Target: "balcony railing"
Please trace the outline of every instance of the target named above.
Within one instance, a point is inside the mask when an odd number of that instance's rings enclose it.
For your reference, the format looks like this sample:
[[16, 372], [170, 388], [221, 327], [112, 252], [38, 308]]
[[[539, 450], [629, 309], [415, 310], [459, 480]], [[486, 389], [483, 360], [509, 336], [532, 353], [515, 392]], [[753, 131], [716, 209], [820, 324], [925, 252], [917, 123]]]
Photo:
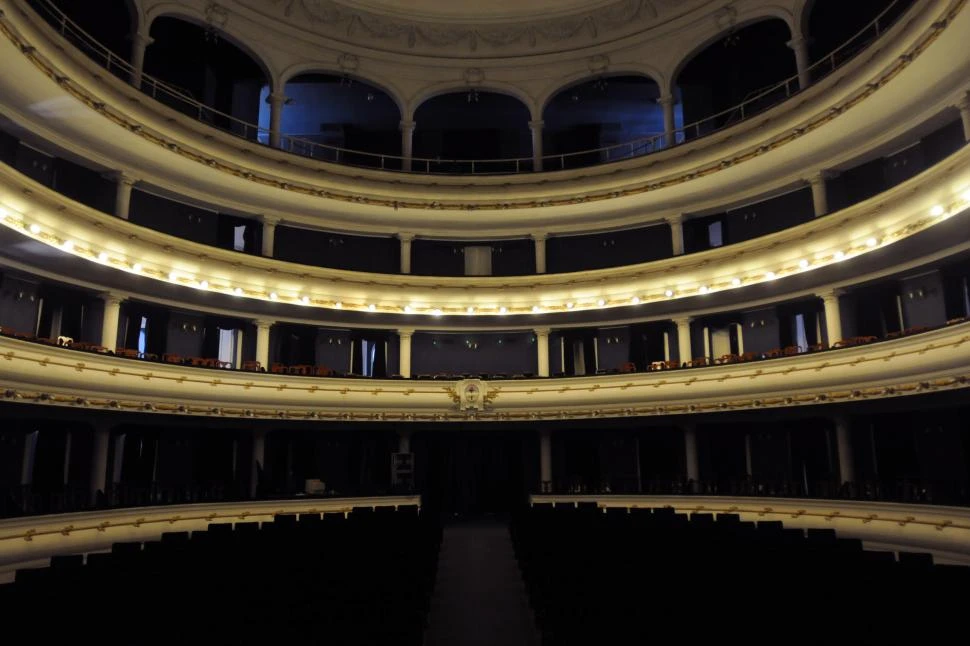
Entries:
[[[195, 99], [191, 92], [137, 71], [130, 63], [97, 41], [74, 22], [50, 0], [29, 0], [30, 5], [67, 40], [94, 61], [125, 82], [140, 79], [140, 91], [171, 108], [219, 129], [248, 140], [268, 145], [272, 138], [269, 130], [215, 109]], [[746, 120], [788, 99], [801, 90], [797, 74], [750, 95], [741, 103], [676, 129], [671, 136], [660, 134], [600, 148], [542, 156], [542, 170], [547, 171], [592, 166], [648, 155], [673, 146], [712, 134]], [[535, 170], [533, 157], [494, 159], [451, 159], [412, 157], [374, 153], [318, 143], [302, 137], [280, 134], [280, 149], [304, 157], [345, 165], [403, 172], [410, 165], [410, 172], [422, 174], [462, 175], [511, 174], [531, 172]], [[906, 0], [894, 1], [856, 34], [807, 69], [808, 78], [814, 83], [838, 69], [864, 50], [899, 19], [909, 4]]]

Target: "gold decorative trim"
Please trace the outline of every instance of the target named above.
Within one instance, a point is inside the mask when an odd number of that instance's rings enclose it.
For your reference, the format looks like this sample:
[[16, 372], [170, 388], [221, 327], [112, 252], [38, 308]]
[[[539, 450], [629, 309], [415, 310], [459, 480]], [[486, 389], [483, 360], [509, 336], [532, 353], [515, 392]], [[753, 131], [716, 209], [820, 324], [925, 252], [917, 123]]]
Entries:
[[[471, 202], [428, 200], [398, 200], [370, 197], [364, 194], [347, 191], [317, 189], [307, 184], [294, 183], [225, 163], [202, 153], [189, 149], [178, 141], [145, 130], [144, 126], [129, 119], [119, 111], [109, 107], [41, 57], [34, 46], [10, 27], [8, 19], [0, 14], [0, 30], [34, 65], [71, 95], [109, 120], [146, 140], [192, 161], [258, 184], [311, 197], [319, 197], [337, 201], [398, 209], [436, 210], [442, 209], [473, 210], [506, 210], [583, 204], [647, 193], [709, 175], [753, 159], [798, 139], [831, 121], [844, 112], [857, 106], [905, 69], [933, 43], [965, 6], [967, 0], [959, 0], [934, 22], [931, 30], [892, 65], [857, 94], [834, 106], [830, 106], [810, 120], [787, 134], [780, 135], [745, 152], [730, 156], [671, 178], [620, 189], [588, 193], [578, 196], [550, 198], [529, 201]], [[256, 153], [268, 162], [290, 163], [284, 160], [274, 160]], [[316, 171], [327, 172], [321, 164]], [[535, 184], [549, 180], [538, 178]], [[257, 145], [254, 150], [264, 148]]]

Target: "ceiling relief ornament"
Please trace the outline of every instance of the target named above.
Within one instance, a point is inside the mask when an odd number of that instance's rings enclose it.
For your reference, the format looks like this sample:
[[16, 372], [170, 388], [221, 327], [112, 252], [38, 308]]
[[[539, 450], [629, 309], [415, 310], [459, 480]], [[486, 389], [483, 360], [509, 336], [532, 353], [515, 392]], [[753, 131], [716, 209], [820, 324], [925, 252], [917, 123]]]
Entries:
[[475, 20], [473, 16], [465, 22], [452, 19], [412, 18], [396, 15], [386, 15], [370, 8], [354, 6], [347, 0], [272, 0], [272, 4], [261, 0], [234, 0], [249, 9], [270, 17], [280, 19], [334, 38], [352, 38], [359, 44], [368, 39], [408, 49], [457, 47], [469, 52], [476, 52], [481, 47], [499, 48], [517, 46], [528, 50], [581, 38], [586, 43], [604, 38], [611, 32], [619, 30], [643, 29], [655, 23], [682, 15], [709, 0], [616, 0], [589, 8], [578, 9], [577, 13], [551, 17], [498, 21]]

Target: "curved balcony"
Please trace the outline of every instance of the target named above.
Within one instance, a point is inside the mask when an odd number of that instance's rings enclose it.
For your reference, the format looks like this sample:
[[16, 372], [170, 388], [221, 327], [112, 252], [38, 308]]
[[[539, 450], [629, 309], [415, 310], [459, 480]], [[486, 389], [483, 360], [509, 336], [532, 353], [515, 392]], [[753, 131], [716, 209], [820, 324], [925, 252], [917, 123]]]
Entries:
[[[608, 169], [554, 173], [537, 185], [535, 178], [482, 178], [470, 192], [467, 181], [436, 177], [431, 187], [409, 174], [386, 184], [387, 175], [364, 170], [353, 171], [350, 178], [337, 166], [304, 165], [293, 158], [206, 132], [175, 114], [159, 119], [158, 110], [132, 101], [133, 89], [111, 77], [93, 80], [100, 88], [92, 94], [90, 62], [68, 60], [54, 49], [30, 49], [42, 37], [36, 25], [19, 24], [23, 34], [15, 37], [33, 62], [63, 80], [72, 94], [126, 129], [116, 132], [128, 152], [128, 163], [108, 162], [111, 167], [131, 167], [131, 153], [140, 158], [137, 170], [147, 181], [192, 195], [231, 202], [237, 207], [282, 216], [296, 223], [364, 231], [423, 231], [439, 235], [460, 231], [473, 236], [492, 236], [541, 229], [566, 231], [629, 225], [643, 220], [644, 209], [661, 217], [696, 207], [713, 194], [740, 200], [754, 191], [769, 191], [804, 180], [805, 168], [829, 166], [836, 159], [890, 140], [902, 127], [954, 103], [951, 84], [940, 85], [940, 97], [921, 96], [916, 110], [912, 93], [894, 82], [903, 76], [918, 75], [922, 81], [955, 65], [952, 55], [944, 66], [933, 58], [934, 50], [944, 57], [962, 6], [935, 7], [943, 12], [929, 16], [930, 8], [921, 4], [922, 13], [891, 29], [884, 47], [875, 48], [869, 57], [857, 58], [800, 95], [804, 100], [787, 102], [755, 120], [749, 120], [728, 131], [657, 154], [655, 163], [621, 162]], [[56, 133], [21, 109], [17, 121], [53, 141], [79, 152], [104, 148], [104, 137], [92, 139], [93, 131], [68, 133], [69, 124], [58, 124]], [[491, 210], [488, 222], [466, 216], [468, 210]], [[28, 100], [34, 105], [53, 99], [48, 88]], [[147, 152], [160, 144], [169, 150], [161, 156]], [[852, 108], [864, 103], [874, 108], [863, 115]], [[170, 159], [161, 175], [157, 163], [162, 156]], [[735, 172], [743, 167], [749, 171], [741, 182]], [[598, 204], [595, 226], [589, 206]], [[841, 127], [823, 127], [837, 118]], [[100, 159], [117, 156], [117, 150]]]

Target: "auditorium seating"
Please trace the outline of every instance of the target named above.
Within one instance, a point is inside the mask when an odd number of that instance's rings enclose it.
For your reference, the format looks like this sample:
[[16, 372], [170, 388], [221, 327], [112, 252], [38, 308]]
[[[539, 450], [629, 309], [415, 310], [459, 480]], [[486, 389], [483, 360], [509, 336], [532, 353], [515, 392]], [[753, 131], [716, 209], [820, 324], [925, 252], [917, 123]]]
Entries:
[[109, 552], [53, 557], [48, 568], [18, 570], [15, 582], [0, 587], [0, 599], [7, 634], [28, 634], [38, 643], [52, 643], [53, 639], [102, 644], [338, 644], [344, 646], [421, 645], [436, 567], [441, 527], [415, 506], [355, 508], [352, 513], [277, 515], [274, 522], [211, 523], [206, 531], [164, 533], [157, 541], [116, 543]]
[[923, 643], [957, 633], [963, 614], [943, 611], [948, 596], [970, 584], [970, 568], [934, 565], [929, 554], [901, 554], [898, 562], [892, 552], [865, 552], [859, 540], [838, 537], [832, 529], [789, 529], [780, 521], [746, 522], [733, 513], [679, 515], [671, 508], [598, 508], [594, 502], [554, 506], [538, 504], [514, 517], [510, 531], [544, 646], [653, 643], [838, 644], [880, 644]]

